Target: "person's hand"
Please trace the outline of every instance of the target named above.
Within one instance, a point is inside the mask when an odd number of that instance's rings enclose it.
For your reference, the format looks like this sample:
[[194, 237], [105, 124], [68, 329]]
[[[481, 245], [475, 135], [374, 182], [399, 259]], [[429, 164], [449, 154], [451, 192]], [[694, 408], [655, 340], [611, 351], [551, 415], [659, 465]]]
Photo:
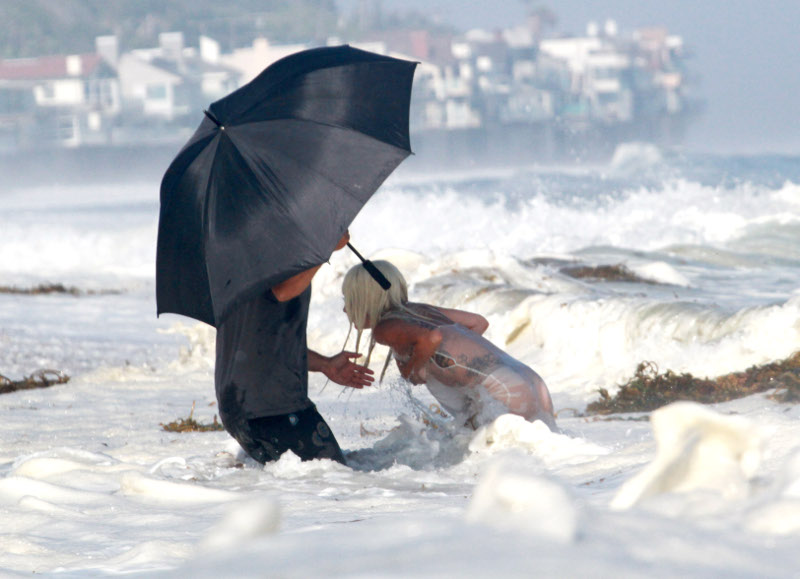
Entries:
[[334, 251], [338, 251], [346, 246], [350, 239], [349, 229], [348, 231], [347, 229], [337, 244]]
[[361, 357], [361, 355], [354, 352], [343, 351], [329, 358], [327, 363], [322, 371], [330, 380], [341, 385], [359, 389], [371, 385], [374, 380], [373, 376], [374, 372], [368, 368], [354, 363], [350, 360]]

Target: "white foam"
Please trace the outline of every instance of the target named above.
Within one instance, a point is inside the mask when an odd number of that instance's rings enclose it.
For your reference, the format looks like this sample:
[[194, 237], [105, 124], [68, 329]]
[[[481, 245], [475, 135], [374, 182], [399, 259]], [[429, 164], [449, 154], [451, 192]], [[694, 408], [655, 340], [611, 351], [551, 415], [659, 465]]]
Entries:
[[[613, 393], [618, 385], [628, 380], [642, 361], [653, 361], [660, 371], [689, 372], [699, 377], [713, 377], [787, 357], [800, 348], [800, 300], [794, 298], [782, 305], [748, 308], [727, 315], [715, 307], [677, 301], [670, 303], [638, 297], [621, 297], [598, 300], [581, 297], [571, 298], [555, 295], [524, 300], [518, 307], [516, 327], [523, 329], [514, 341], [505, 343], [511, 353], [537, 370], [554, 393], [569, 391], [574, 398], [569, 405], [581, 400], [581, 391], [596, 398], [596, 389], [603, 386]], [[506, 336], [491, 334], [492, 340], [502, 345]]]
[[786, 535], [800, 533], [800, 499], [779, 499], [757, 507], [747, 514], [745, 526], [752, 531], [759, 533], [779, 535]]
[[120, 493], [127, 496], [136, 496], [152, 501], [172, 504], [181, 503], [213, 503], [233, 501], [239, 499], [238, 494], [218, 489], [208, 488], [192, 484], [178, 483], [146, 476], [136, 472], [124, 473], [120, 478]]
[[676, 268], [662, 261], [630, 266], [631, 270], [636, 274], [644, 279], [657, 283], [666, 284], [684, 287], [689, 287], [691, 284], [687, 277], [678, 272]]
[[219, 522], [212, 527], [199, 545], [200, 551], [211, 550], [217, 551], [234, 548], [241, 548], [245, 542], [273, 534], [278, 531], [280, 524], [280, 506], [274, 499], [263, 497], [232, 504]]
[[[165, 540], [148, 540], [129, 548], [122, 554], [104, 561], [79, 567], [81, 569], [89, 568], [105, 574], [128, 574], [132, 572], [139, 574], [152, 576], [157, 571], [169, 570], [174, 567], [175, 559], [185, 559], [193, 554], [193, 546], [184, 542]], [[70, 571], [68, 567], [63, 571]]]
[[[368, 203], [351, 227], [354, 244], [367, 256], [386, 248], [409, 251], [435, 258], [464, 251], [489, 249], [497, 255], [524, 259], [545, 254], [567, 255], [590, 246], [612, 246], [651, 250], [682, 244], [717, 245], [733, 241], [745, 234], [750, 225], [767, 224], [794, 213], [797, 186], [790, 182], [774, 192], [745, 182], [732, 189], [707, 186], [683, 179], [669, 179], [650, 189], [637, 188], [599, 197], [574, 197], [558, 191], [536, 191], [535, 181], [527, 185], [531, 191], [512, 204], [501, 181], [478, 195], [462, 191], [469, 188], [463, 183], [416, 185], [389, 184]], [[157, 222], [157, 184], [136, 184], [122, 187], [96, 186], [81, 188], [42, 189], [0, 196], [0, 208], [10, 216], [3, 225], [4, 239], [0, 247], [0, 274], [7, 276], [56, 276], [59, 280], [110, 277], [133, 281], [152, 276]], [[619, 155], [658, 162], [647, 147], [622, 147]]]
[[519, 530], [533, 534], [538, 538], [547, 539], [560, 543], [574, 542], [579, 526], [579, 513], [574, 497], [561, 485], [539, 473], [535, 473], [508, 459], [494, 463], [489, 467], [478, 482], [466, 513], [466, 520], [473, 523], [479, 522], [503, 529]]
[[552, 466], [558, 464], [579, 462], [585, 460], [592, 460], [597, 456], [607, 454], [609, 450], [585, 440], [553, 432], [541, 421], [528, 422], [522, 417], [510, 414], [506, 414], [497, 418], [493, 422], [478, 429], [469, 444], [469, 450], [474, 453], [490, 455], [512, 449], [528, 451], [542, 460], [545, 465]]
[[776, 535], [787, 535], [800, 532], [800, 450], [794, 450], [779, 470], [771, 485], [759, 497], [759, 501], [746, 512], [744, 524], [747, 528], [755, 532]]
[[653, 412], [650, 418], [657, 447], [656, 458], [641, 472], [623, 485], [610, 506], [619, 509], [629, 508], [650, 498], [661, 494], [687, 492], [699, 489], [714, 491], [729, 500], [746, 498], [749, 492], [748, 481], [756, 474], [761, 458], [762, 434], [748, 420], [734, 416], [723, 416], [699, 404], [687, 402], [676, 402]]
[[790, 181], [786, 181], [781, 188], [774, 193], [774, 196], [778, 201], [787, 203], [795, 206], [800, 205], [800, 185], [797, 184]]
[[[0, 396], [0, 566], [4, 573], [82, 575], [123, 573], [149, 577], [283, 576], [629, 576], [655, 569], [665, 575], [782, 576], [796, 567], [799, 409], [761, 395], [720, 405], [716, 417], [689, 411], [666, 421], [666, 430], [681, 434], [665, 444], [673, 459], [637, 489], [626, 485], [656, 457], [654, 433], [647, 422], [581, 415], [601, 386], [613, 392], [643, 360], [698, 376], [723, 374], [800, 350], [800, 298], [796, 280], [796, 185], [777, 189], [736, 181], [725, 185], [705, 185], [693, 180], [632, 181], [568, 174], [523, 174], [491, 185], [469, 182], [395, 183], [382, 189], [352, 224], [353, 244], [371, 258], [386, 255], [400, 263], [412, 286], [412, 299], [466, 308], [485, 314], [491, 322], [487, 337], [541, 373], [554, 395], [561, 435], [536, 424], [505, 419], [480, 432], [455, 430], [449, 422], [430, 419], [425, 390], [404, 388], [393, 371], [384, 385], [354, 392], [312, 375], [311, 396], [348, 455], [352, 469], [329, 461], [301, 462], [293, 455], [261, 468], [225, 432], [166, 433], [161, 425], [187, 415], [208, 423], [218, 411], [213, 397], [214, 330], [173, 316], [155, 320], [152, 269], [155, 254], [156, 184], [149, 191], [59, 190], [0, 198], [2, 283], [64, 281], [81, 287], [125, 288], [126, 294], [112, 296], [5, 296], [0, 300], [0, 371], [26, 373], [41, 363], [59, 362], [78, 368], [68, 384]], [[344, 341], [347, 323], [341, 307], [341, 276], [357, 260], [345, 251], [336, 253], [316, 279], [310, 321], [309, 344], [325, 354], [336, 353]], [[578, 281], [558, 273], [559, 261], [624, 263], [631, 267], [652, 266], [655, 279], [673, 287]], [[758, 468], [743, 436], [769, 426]], [[611, 511], [609, 505], [618, 494], [634, 506]]]
[[618, 144], [609, 163], [609, 170], [616, 174], [627, 175], [651, 168], [663, 162], [663, 157], [659, 148], [655, 145], [643, 142], [629, 142]]
[[23, 497], [32, 496], [55, 504], [86, 505], [105, 501], [106, 494], [74, 489], [59, 485], [45, 482], [20, 476], [9, 476], [0, 480], [0, 504], [17, 504]]

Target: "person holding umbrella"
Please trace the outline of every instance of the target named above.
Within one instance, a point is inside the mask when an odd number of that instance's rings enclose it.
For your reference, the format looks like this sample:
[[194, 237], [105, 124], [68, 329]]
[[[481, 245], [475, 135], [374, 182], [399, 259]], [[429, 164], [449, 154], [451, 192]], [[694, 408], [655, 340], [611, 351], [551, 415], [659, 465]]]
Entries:
[[330, 358], [308, 350], [305, 336], [313, 276], [333, 252], [347, 244], [349, 226], [359, 211], [396, 167], [411, 153], [409, 135], [411, 90], [416, 63], [344, 46], [307, 49], [274, 62], [252, 81], [210, 105], [198, 129], [173, 160], [162, 179], [156, 266], [156, 313], [175, 313], [191, 317], [218, 328], [215, 383], [222, 423], [250, 455], [261, 463], [276, 459], [288, 449], [305, 459], [328, 458], [344, 462], [343, 454], [332, 433], [307, 396], [308, 371], [320, 371], [339, 384], [360, 388], [372, 382], [371, 372], [353, 363], [356, 354], [344, 352]]
[[[320, 372], [338, 384], [360, 389], [371, 384], [373, 380], [372, 371], [351, 361], [361, 355], [345, 351], [329, 358], [307, 348], [306, 325], [311, 292], [310, 284], [320, 265], [292, 277], [239, 306], [218, 326], [215, 381], [220, 417], [226, 429], [252, 458], [262, 463], [276, 460], [289, 449], [303, 460], [326, 458], [345, 464], [344, 456], [332, 432], [308, 396], [308, 376], [306, 370]], [[342, 249], [349, 240], [349, 233], [344, 234], [335, 249]]]

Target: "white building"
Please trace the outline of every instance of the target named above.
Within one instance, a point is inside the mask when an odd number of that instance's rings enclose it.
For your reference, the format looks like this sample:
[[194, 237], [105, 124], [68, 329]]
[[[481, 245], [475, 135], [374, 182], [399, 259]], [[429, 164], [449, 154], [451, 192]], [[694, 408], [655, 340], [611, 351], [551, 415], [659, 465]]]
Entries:
[[0, 141], [4, 146], [25, 147], [36, 141], [68, 146], [106, 142], [111, 126], [111, 122], [120, 110], [120, 89], [114, 70], [97, 53], [0, 61]]
[[632, 66], [630, 57], [617, 49], [615, 45], [607, 39], [597, 36], [543, 40], [540, 45], [541, 54], [549, 60], [550, 66], [561, 67], [569, 73], [569, 93], [577, 97], [579, 105], [574, 109], [577, 116], [584, 115], [600, 122], [627, 122], [633, 120], [633, 91], [624, 81], [624, 75]]
[[196, 117], [199, 124], [203, 111], [212, 102], [221, 98], [240, 86], [242, 77], [241, 72], [225, 64], [219, 52], [219, 45], [210, 38], [201, 37], [199, 49], [184, 46], [182, 32], [160, 34], [158, 47], [136, 50], [122, 55], [118, 60], [117, 68], [121, 89], [123, 106], [128, 115], [137, 115], [144, 119], [169, 123], [177, 120]]
[[239, 72], [241, 84], [245, 84], [255, 78], [269, 65], [282, 58], [310, 47], [304, 44], [294, 44], [276, 45], [270, 44], [266, 38], [257, 38], [250, 47], [238, 49], [229, 54], [220, 55], [219, 62]]

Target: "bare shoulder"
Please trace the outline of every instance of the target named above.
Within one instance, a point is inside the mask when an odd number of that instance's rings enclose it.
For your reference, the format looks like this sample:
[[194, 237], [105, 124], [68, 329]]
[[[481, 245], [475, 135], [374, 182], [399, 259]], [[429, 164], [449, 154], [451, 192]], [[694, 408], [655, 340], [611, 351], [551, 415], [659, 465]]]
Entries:
[[372, 332], [374, 337], [377, 342], [391, 347], [396, 349], [415, 342], [423, 335], [429, 333], [432, 329], [428, 325], [418, 324], [415, 320], [404, 318], [393, 318], [395, 317], [382, 320], [373, 328]]
[[414, 325], [403, 319], [399, 318], [387, 318], [379, 322], [372, 330], [372, 334], [377, 342], [386, 345], [392, 346], [400, 337], [413, 331]]

